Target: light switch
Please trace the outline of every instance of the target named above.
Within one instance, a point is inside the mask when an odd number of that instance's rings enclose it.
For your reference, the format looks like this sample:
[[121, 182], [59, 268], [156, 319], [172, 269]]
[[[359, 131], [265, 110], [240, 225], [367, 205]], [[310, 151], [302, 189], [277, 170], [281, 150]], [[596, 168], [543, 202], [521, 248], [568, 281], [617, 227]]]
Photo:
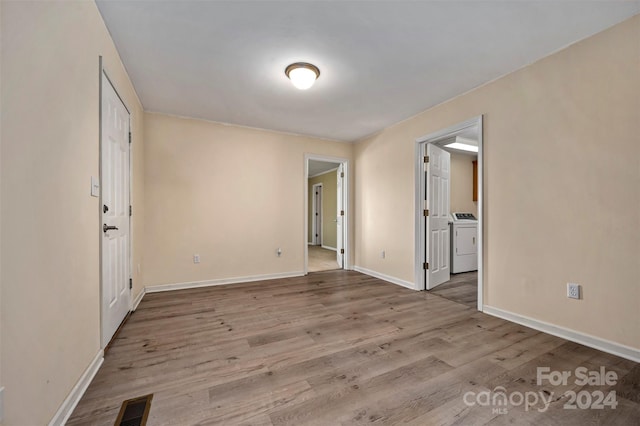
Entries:
[[91, 196], [95, 197], [99, 197], [100, 193], [100, 185], [99, 180], [97, 177], [93, 176], [91, 178]]

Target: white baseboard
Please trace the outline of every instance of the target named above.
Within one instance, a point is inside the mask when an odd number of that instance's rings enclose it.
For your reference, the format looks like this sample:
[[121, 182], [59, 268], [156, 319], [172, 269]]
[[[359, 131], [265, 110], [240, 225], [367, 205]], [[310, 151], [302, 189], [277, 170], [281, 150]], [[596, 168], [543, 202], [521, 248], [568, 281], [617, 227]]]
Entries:
[[361, 273], [393, 283], [412, 290], [416, 290], [414, 284], [414, 283], [390, 276], [365, 268], [357, 266], [354, 266], [353, 269], [354, 270]]
[[333, 251], [337, 251], [337, 248], [332, 247], [323, 245], [321, 247], [325, 249], [331, 250]]
[[1, 424], [4, 418], [4, 387], [0, 387], [0, 424]]
[[640, 350], [624, 345], [587, 334], [549, 323], [490, 306], [484, 304], [483, 311], [484, 313], [516, 323], [571, 341], [615, 355], [631, 360], [635, 362], [640, 362]]
[[136, 311], [136, 310], [142, 299], [146, 293], [146, 287], [142, 289], [138, 295], [134, 300], [132, 306], [132, 311]]
[[297, 272], [293, 272], [242, 277], [191, 282], [165, 284], [150, 286], [145, 286], [145, 292], [150, 293], [188, 289], [222, 285], [243, 283], [267, 280], [276, 279], [296, 277], [304, 276], [304, 271], [299, 271]]
[[67, 421], [80, 400], [102, 364], [104, 360], [104, 354], [103, 350], [100, 350], [84, 372], [56, 413], [49, 423], [49, 426], [53, 426], [64, 425]]

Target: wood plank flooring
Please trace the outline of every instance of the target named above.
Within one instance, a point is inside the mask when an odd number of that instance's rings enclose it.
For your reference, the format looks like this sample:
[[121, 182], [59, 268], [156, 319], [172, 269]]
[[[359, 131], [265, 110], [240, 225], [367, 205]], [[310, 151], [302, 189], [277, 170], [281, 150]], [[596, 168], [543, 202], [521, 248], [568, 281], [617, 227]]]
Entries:
[[[356, 272], [340, 270], [310, 274], [305, 277], [151, 294], [147, 294], [115, 341], [103, 365], [69, 420], [68, 425], [112, 425], [123, 400], [154, 393], [148, 425], [351, 425], [368, 424], [451, 425], [511, 424], [534, 425], [640, 425], [640, 364], [626, 360], [484, 314], [468, 306], [425, 292], [415, 292]], [[614, 386], [536, 385], [536, 367], [546, 367], [556, 370], [573, 370], [580, 365], [594, 371], [602, 366], [617, 373], [619, 380]], [[507, 412], [495, 412], [492, 407], [465, 403], [464, 396], [488, 392], [502, 386], [508, 394], [515, 392], [541, 392], [554, 398], [545, 412], [541, 403], [527, 410], [521, 405], [500, 406]], [[564, 410], [566, 391], [617, 391], [617, 408], [600, 410]]]
[[455, 274], [451, 274], [451, 279], [447, 282], [439, 285], [429, 293], [435, 294], [458, 303], [464, 304], [472, 308], [477, 308], [477, 271], [470, 272]]

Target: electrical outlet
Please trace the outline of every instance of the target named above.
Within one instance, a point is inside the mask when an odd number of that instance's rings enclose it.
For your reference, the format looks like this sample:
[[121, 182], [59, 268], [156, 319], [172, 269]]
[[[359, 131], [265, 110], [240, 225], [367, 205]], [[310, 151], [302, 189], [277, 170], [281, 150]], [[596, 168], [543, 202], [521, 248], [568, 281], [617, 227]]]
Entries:
[[278, 257], [281, 257], [282, 253], [283, 252], [281, 248], [277, 248], [277, 249], [276, 253]]
[[569, 298], [576, 299], [580, 299], [580, 285], [575, 283], [567, 283], [567, 297]]
[[193, 263], [196, 264], [200, 263], [200, 258], [199, 254], [194, 254], [193, 257]]
[[386, 255], [386, 251], [384, 250], [382, 250], [380, 256], [383, 259], [385, 259]]

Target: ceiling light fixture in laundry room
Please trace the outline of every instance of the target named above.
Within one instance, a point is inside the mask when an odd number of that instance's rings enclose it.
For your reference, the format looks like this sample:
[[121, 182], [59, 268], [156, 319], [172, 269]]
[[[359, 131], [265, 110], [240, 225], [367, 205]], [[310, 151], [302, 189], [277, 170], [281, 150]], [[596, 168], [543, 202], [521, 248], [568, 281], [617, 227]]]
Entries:
[[294, 63], [286, 67], [285, 73], [295, 87], [301, 90], [307, 90], [314, 84], [316, 79], [320, 76], [320, 70], [314, 65], [309, 63], [299, 62], [298, 63]]

